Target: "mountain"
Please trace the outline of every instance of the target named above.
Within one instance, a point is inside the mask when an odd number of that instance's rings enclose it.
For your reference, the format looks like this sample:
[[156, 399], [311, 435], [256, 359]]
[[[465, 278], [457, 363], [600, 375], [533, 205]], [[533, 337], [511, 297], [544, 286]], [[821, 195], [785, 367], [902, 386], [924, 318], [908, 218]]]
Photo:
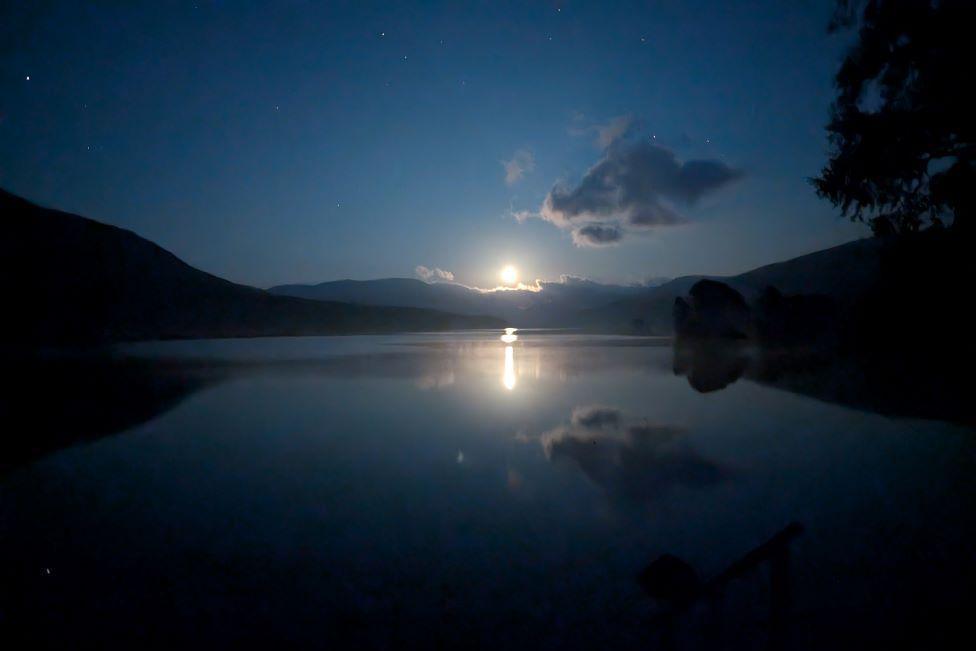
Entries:
[[636, 332], [665, 335], [672, 333], [672, 308], [676, 297], [686, 296], [693, 285], [703, 279], [719, 280], [738, 290], [751, 302], [768, 286], [774, 286], [785, 294], [821, 294], [840, 300], [850, 300], [863, 294], [875, 281], [879, 274], [880, 242], [872, 238], [851, 242], [782, 262], [766, 265], [736, 276], [684, 276], [655, 285], [625, 286], [604, 284], [567, 276], [558, 281], [539, 281], [535, 289], [484, 291], [452, 283], [429, 283], [414, 279], [400, 278], [361, 281], [343, 280], [311, 285], [282, 285], [268, 289], [274, 294], [318, 300], [344, 301], [362, 305], [390, 305], [439, 309], [461, 314], [486, 314], [501, 318], [518, 327], [559, 327], [621, 332]]
[[433, 330], [504, 326], [498, 318], [457, 314], [411, 307], [370, 307], [333, 301], [315, 301], [275, 295], [263, 290], [233, 283], [196, 269], [155, 244], [131, 232], [76, 215], [41, 207], [0, 189], [0, 229], [0, 277], [4, 285], [6, 309], [2, 322], [3, 346], [40, 345], [73, 345], [149, 339], [341, 334]]
[[438, 309], [460, 314], [489, 314], [521, 327], [569, 327], [577, 324], [580, 310], [602, 306], [619, 299], [636, 296], [646, 290], [647, 286], [626, 286], [603, 284], [580, 278], [565, 276], [559, 281], [540, 281], [531, 289], [508, 289], [485, 291], [453, 283], [429, 283], [409, 278], [394, 278], [362, 281], [346, 280], [326, 282], [314, 285], [282, 285], [268, 289], [273, 294], [319, 300], [343, 301], [364, 305], [389, 305]]
[[591, 329], [641, 332], [664, 335], [672, 333], [672, 310], [675, 298], [687, 295], [693, 285], [703, 279], [718, 280], [739, 291], [751, 302], [767, 287], [772, 286], [785, 294], [815, 294], [827, 296], [843, 303], [855, 300], [869, 290], [876, 282], [880, 274], [881, 241], [873, 237], [854, 241], [778, 263], [769, 264], [735, 276], [685, 276], [644, 291], [639, 295], [622, 299], [594, 309], [584, 310], [578, 317], [580, 324]]
[[410, 278], [388, 278], [368, 281], [344, 280], [326, 282], [315, 285], [284, 285], [273, 287], [267, 290], [274, 294], [323, 301], [339, 301], [365, 305], [383, 305], [440, 309], [465, 314], [477, 314], [485, 303], [481, 298], [481, 293], [476, 290], [452, 283], [441, 283], [433, 284]]
[[747, 296], [761, 291], [771, 284], [785, 294], [820, 294], [840, 299], [850, 299], [863, 294], [877, 281], [880, 267], [881, 240], [874, 238], [857, 240], [778, 263], [770, 264], [730, 278], [730, 284], [740, 287]]

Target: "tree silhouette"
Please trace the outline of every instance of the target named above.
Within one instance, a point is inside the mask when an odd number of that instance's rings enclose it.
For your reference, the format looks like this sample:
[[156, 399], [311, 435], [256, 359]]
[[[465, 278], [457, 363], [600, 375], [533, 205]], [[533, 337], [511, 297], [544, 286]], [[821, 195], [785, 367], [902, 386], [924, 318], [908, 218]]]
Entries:
[[844, 216], [869, 223], [876, 234], [915, 232], [930, 225], [949, 225], [955, 233], [970, 233], [973, 227], [976, 172], [974, 165], [974, 134], [976, 119], [973, 28], [976, 23], [976, 3], [972, 0], [839, 0], [831, 30], [859, 24], [858, 41], [849, 51], [835, 78], [838, 92], [827, 127], [831, 145], [830, 160], [819, 176], [811, 180], [818, 194], [842, 209]]

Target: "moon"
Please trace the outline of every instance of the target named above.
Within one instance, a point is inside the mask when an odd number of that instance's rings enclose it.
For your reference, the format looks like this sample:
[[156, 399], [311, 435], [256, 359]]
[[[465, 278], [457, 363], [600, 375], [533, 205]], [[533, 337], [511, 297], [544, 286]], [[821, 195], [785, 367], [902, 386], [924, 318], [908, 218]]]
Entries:
[[515, 285], [518, 279], [518, 271], [513, 265], [507, 265], [500, 271], [500, 276], [503, 282], [508, 285]]

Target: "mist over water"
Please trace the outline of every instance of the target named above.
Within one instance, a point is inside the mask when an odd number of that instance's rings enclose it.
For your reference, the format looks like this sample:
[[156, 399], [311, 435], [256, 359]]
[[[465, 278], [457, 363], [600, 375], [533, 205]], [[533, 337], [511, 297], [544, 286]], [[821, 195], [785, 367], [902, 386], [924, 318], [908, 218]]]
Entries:
[[[635, 579], [646, 565], [666, 552], [679, 556], [707, 580], [794, 521], [805, 530], [790, 546], [789, 638], [813, 646], [841, 631], [860, 630], [865, 640], [894, 640], [942, 608], [963, 602], [972, 582], [976, 446], [970, 429], [946, 422], [887, 417], [764, 382], [742, 369], [704, 376], [663, 339], [611, 337], [509, 329], [458, 334], [169, 342], [131, 345], [113, 351], [113, 370], [98, 375], [85, 363], [49, 367], [43, 377], [45, 406], [6, 404], [4, 430], [30, 408], [39, 434], [63, 433], [54, 443], [25, 454], [0, 475], [0, 546], [6, 631], [28, 635], [40, 646], [84, 642], [98, 648], [128, 648], [144, 639], [241, 644], [267, 638], [315, 648], [352, 640], [369, 647], [531, 643], [541, 648], [645, 647], [653, 637], [656, 605]], [[730, 648], [751, 647], [769, 635], [770, 593], [763, 569], [727, 585], [723, 637]], [[678, 622], [678, 640], [695, 648], [712, 615], [697, 606]]]

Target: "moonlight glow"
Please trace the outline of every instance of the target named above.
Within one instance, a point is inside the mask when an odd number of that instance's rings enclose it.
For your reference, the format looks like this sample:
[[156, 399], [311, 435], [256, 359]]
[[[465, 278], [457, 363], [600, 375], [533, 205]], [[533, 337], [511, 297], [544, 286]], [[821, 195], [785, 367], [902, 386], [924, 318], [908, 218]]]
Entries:
[[501, 280], [508, 285], [515, 285], [518, 279], [518, 271], [513, 265], [507, 265], [501, 270], [500, 274]]

